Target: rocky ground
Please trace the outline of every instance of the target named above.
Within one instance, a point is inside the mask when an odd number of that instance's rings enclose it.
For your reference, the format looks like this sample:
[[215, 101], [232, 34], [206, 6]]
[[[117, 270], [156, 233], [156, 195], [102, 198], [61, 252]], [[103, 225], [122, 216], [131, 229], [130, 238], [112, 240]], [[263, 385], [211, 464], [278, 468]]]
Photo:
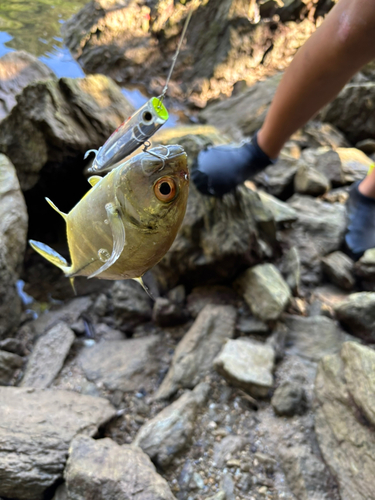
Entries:
[[[365, 175], [375, 155], [375, 79], [369, 67], [355, 78], [338, 97], [289, 141], [276, 164], [221, 199], [201, 196], [191, 185], [186, 216], [172, 249], [145, 279], [155, 298], [153, 302], [136, 282], [77, 279], [77, 296], [73, 296], [68, 279], [26, 246], [27, 236], [47, 243], [68, 258], [63, 222], [45, 202], [44, 196], [50, 197], [62, 211], [69, 211], [88, 189], [84, 151], [101, 145], [107, 137], [133, 110], [113, 80], [100, 74], [78, 79], [57, 79], [30, 56], [15, 52], [5, 60], [8, 76], [0, 132], [0, 497], [5, 500], [161, 499], [196, 500], [367, 500], [373, 497], [375, 455], [374, 354], [375, 334], [375, 249], [370, 250], [356, 263], [344, 252], [343, 239], [346, 225], [345, 204], [351, 184]], [[187, 150], [190, 167], [201, 148], [248, 136], [260, 126], [281, 75], [276, 75], [249, 87], [238, 88], [231, 98], [210, 104], [199, 115], [200, 124], [161, 130], [152, 143], [179, 143]], [[312, 23], [307, 14], [300, 8], [301, 21]]]

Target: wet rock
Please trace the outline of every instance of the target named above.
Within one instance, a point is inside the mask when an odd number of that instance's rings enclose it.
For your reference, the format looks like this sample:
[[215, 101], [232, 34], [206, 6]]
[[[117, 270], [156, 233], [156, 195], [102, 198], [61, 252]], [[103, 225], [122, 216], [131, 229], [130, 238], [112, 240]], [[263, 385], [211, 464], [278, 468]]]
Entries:
[[49, 387], [62, 368], [65, 360], [75, 339], [74, 333], [65, 323], [59, 322], [45, 334], [38, 339], [28, 360], [26, 367], [24, 376], [22, 380], [21, 385], [25, 387], [32, 387], [40, 389]]
[[270, 346], [246, 339], [238, 339], [236, 340], [229, 340], [214, 361], [215, 369], [227, 379], [231, 383], [236, 386], [244, 389], [255, 397], [266, 397], [273, 383], [274, 351]]
[[225, 306], [207, 305], [199, 314], [193, 325], [185, 335], [176, 348], [173, 358], [171, 367], [156, 394], [156, 399], [162, 399], [167, 398], [171, 395], [180, 387], [193, 388], [212, 367], [213, 360], [220, 350], [226, 339], [233, 337], [235, 328], [236, 312], [235, 308], [231, 306]]
[[338, 286], [347, 290], [352, 289], [355, 283], [355, 279], [353, 275], [354, 265], [354, 261], [346, 255], [340, 251], [336, 251], [328, 255], [322, 259], [322, 264], [323, 270], [330, 280], [330, 281]]
[[274, 265], [270, 264], [263, 264], [248, 269], [244, 274], [239, 277], [236, 283], [241, 291], [253, 314], [258, 318], [264, 321], [274, 320], [278, 318], [287, 306], [291, 296], [289, 288], [282, 277], [280, 273]]
[[70, 326], [77, 322], [81, 315], [89, 310], [92, 304], [92, 299], [89, 297], [79, 297], [70, 301], [54, 310], [51, 310], [43, 314], [30, 324], [36, 336], [43, 335], [48, 330], [58, 323], [63, 322]]
[[318, 316], [304, 317], [287, 315], [284, 320], [288, 330], [286, 337], [286, 343], [289, 354], [295, 354], [312, 360], [317, 361], [326, 355], [338, 352], [345, 341], [353, 339], [339, 328], [336, 322], [324, 316]]
[[67, 455], [71, 440], [79, 434], [93, 435], [98, 431], [98, 427], [106, 422], [116, 414], [107, 400], [77, 394], [73, 392], [54, 390], [38, 390], [26, 388], [0, 387], [0, 449], [0, 495], [9, 498], [16, 498], [20, 500], [42, 500], [45, 490], [62, 477]]
[[343, 301], [335, 306], [334, 310], [337, 318], [342, 324], [346, 328], [354, 335], [365, 340], [373, 342], [375, 339], [375, 292], [359, 292], [351, 294]]
[[19, 323], [21, 311], [21, 303], [16, 291], [16, 284], [23, 260], [26, 242], [28, 219], [27, 211], [14, 166], [5, 155], [0, 154], [0, 339], [4, 338], [7, 333], [12, 333]]
[[23, 363], [23, 358], [15, 354], [6, 351], [0, 350], [0, 385], [9, 385], [14, 377], [17, 370], [22, 367]]
[[0, 59], [0, 121], [6, 116], [16, 104], [16, 95], [20, 93], [22, 89], [32, 82], [56, 78], [53, 72], [47, 66], [34, 56], [24, 51], [13, 51], [3, 55]]
[[291, 207], [285, 203], [273, 196], [263, 191], [258, 191], [259, 196], [262, 202], [271, 213], [277, 225], [282, 225], [286, 223], [291, 223], [298, 219], [297, 212]]
[[353, 83], [346, 85], [335, 99], [323, 109], [319, 115], [319, 119], [325, 122], [331, 123], [344, 133], [350, 142], [354, 144], [359, 141], [370, 138], [375, 138], [375, 118], [374, 116], [375, 82], [364, 82], [362, 83]]
[[33, 187], [39, 179], [40, 171], [48, 162], [56, 162], [57, 157], [60, 164], [82, 155], [90, 148], [98, 148], [127, 116], [131, 115], [134, 109], [122, 94], [120, 88], [110, 79], [102, 75], [91, 75], [81, 79], [62, 78], [58, 81], [52, 80], [35, 82], [24, 88], [17, 98], [17, 104], [0, 124], [0, 151], [8, 155], [15, 166], [22, 189], [27, 190]]
[[350, 184], [350, 183], [361, 180], [366, 176], [370, 166], [373, 164], [373, 161], [366, 155], [361, 151], [355, 148], [338, 148], [336, 151], [340, 158], [342, 171], [344, 172], [345, 182]]
[[303, 413], [306, 409], [307, 404], [306, 393], [303, 386], [298, 381], [285, 381], [276, 389], [271, 401], [273, 407], [276, 414], [282, 416], [291, 416]]
[[343, 346], [339, 354], [325, 357], [319, 364], [315, 387], [317, 402], [317, 408], [315, 414], [315, 430], [323, 457], [329, 468], [338, 480], [341, 500], [364, 500], [372, 497], [374, 485], [374, 477], [372, 473], [375, 462], [375, 439], [373, 430], [375, 412], [373, 395], [373, 382], [375, 363], [375, 354], [373, 350], [355, 343], [347, 342]]
[[148, 387], [150, 382], [150, 378], [158, 369], [158, 364], [155, 349], [159, 342], [159, 338], [153, 334], [153, 336], [117, 341], [106, 341], [100, 342], [92, 347], [86, 347], [79, 356], [78, 361], [82, 368], [88, 380], [98, 383], [102, 383], [106, 388], [111, 390], [130, 391], [136, 390], [142, 387]]
[[155, 301], [152, 314], [152, 318], [155, 323], [160, 326], [163, 327], [178, 325], [187, 321], [189, 317], [188, 313], [181, 308], [178, 304], [172, 302], [168, 299], [163, 297], [158, 297]]
[[298, 292], [301, 278], [301, 264], [299, 252], [297, 247], [293, 247], [284, 254], [283, 259], [281, 265], [281, 271], [287, 284], [295, 296]]
[[184, 449], [188, 445], [193, 433], [195, 420], [198, 410], [200, 410], [207, 396], [210, 389], [210, 385], [202, 383], [195, 387], [194, 391], [187, 391], [178, 399], [164, 409], [140, 428], [132, 444], [139, 447], [160, 467], [165, 467], [173, 460], [174, 456]]
[[213, 461], [216, 468], [223, 469], [227, 461], [231, 458], [233, 454], [243, 449], [247, 443], [247, 440], [243, 436], [235, 435], [228, 435], [222, 439], [219, 443], [214, 443], [213, 457]]
[[69, 500], [84, 500], [91, 497], [99, 500], [132, 498], [136, 500], [171, 500], [175, 499], [166, 481], [158, 474], [149, 458], [140, 448], [127, 445], [120, 445], [108, 438], [95, 440], [85, 436], [79, 436], [72, 443], [69, 450], [69, 456], [65, 473], [66, 486]]
[[294, 188], [296, 192], [303, 194], [314, 196], [318, 196], [323, 194], [330, 189], [330, 185], [329, 181], [325, 175], [315, 168], [308, 165], [303, 164], [299, 166], [299, 167], [294, 178]]
[[113, 314], [118, 328], [125, 331], [130, 330], [140, 323], [150, 320], [152, 315], [152, 311], [150, 298], [148, 296], [139, 284], [131, 280], [124, 280], [122, 281], [116, 281], [110, 292], [110, 299], [113, 310]]

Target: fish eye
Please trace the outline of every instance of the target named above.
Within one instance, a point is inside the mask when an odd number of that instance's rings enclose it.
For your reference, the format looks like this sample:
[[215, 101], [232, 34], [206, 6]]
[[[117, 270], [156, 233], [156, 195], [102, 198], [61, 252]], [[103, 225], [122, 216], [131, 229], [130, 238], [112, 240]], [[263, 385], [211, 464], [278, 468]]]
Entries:
[[154, 187], [155, 196], [156, 196], [158, 200], [165, 202], [169, 202], [173, 200], [176, 195], [176, 190], [177, 192], [175, 181], [171, 178], [167, 177], [163, 177], [157, 181]]

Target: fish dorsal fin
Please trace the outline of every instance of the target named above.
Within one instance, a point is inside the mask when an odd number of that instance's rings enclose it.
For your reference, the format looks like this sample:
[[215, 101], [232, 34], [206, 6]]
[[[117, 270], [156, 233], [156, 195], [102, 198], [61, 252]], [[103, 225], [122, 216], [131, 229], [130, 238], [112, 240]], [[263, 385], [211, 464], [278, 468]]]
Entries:
[[152, 294], [148, 287], [147, 287], [143, 281], [142, 277], [137, 277], [139, 278], [131, 278], [135, 281], [139, 283], [148, 295], [154, 302], [155, 300], [155, 299]]
[[47, 245], [43, 243], [32, 240], [29, 240], [29, 243], [33, 249], [41, 255], [47, 260], [53, 264], [58, 267], [67, 275], [71, 270], [71, 268], [66, 260], [59, 254], [54, 250]]
[[112, 253], [108, 260], [97, 270], [87, 278], [92, 278], [99, 275], [115, 263], [120, 256], [122, 252], [126, 242], [125, 235], [125, 228], [121, 216], [119, 209], [112, 203], [107, 203], [105, 207], [110, 226], [112, 231], [113, 243]]
[[66, 220], [68, 215], [59, 210], [56, 206], [50, 199], [46, 197], [45, 199], [50, 206]]
[[88, 178], [88, 182], [89, 182], [91, 186], [95, 186], [102, 178], [103, 177], [96, 175], [94, 175]]

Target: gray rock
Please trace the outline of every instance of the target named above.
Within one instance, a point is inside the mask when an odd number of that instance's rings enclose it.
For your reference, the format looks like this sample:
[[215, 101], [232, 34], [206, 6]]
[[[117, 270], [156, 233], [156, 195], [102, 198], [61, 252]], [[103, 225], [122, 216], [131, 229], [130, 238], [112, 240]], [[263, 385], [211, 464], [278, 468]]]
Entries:
[[85, 153], [88, 149], [100, 147], [108, 137], [127, 116], [131, 115], [134, 109], [122, 94], [120, 89], [112, 80], [102, 75], [91, 75], [81, 79], [62, 78], [57, 80], [40, 81], [27, 85], [17, 97], [17, 104], [0, 124], [0, 151], [6, 154], [15, 165], [22, 189], [27, 190], [34, 186], [38, 180], [40, 171], [47, 161], [56, 162], [56, 157], [62, 163]]
[[361, 180], [366, 176], [370, 166], [373, 162], [370, 158], [361, 151], [355, 148], [338, 148], [336, 151], [340, 158], [342, 170], [344, 173], [345, 182], [349, 184], [356, 181]]
[[123, 330], [131, 329], [138, 324], [151, 319], [152, 311], [151, 302], [148, 296], [139, 284], [131, 280], [124, 280], [122, 281], [116, 281], [110, 292], [111, 301], [113, 309], [113, 315], [116, 321], [117, 327]]
[[361, 284], [361, 288], [367, 291], [375, 291], [375, 249], [368, 249], [364, 254], [355, 264], [354, 268], [354, 272], [357, 278], [359, 278]]
[[188, 313], [181, 308], [178, 304], [172, 302], [168, 299], [163, 297], [158, 297], [155, 301], [152, 314], [152, 318], [155, 323], [160, 326], [163, 327], [178, 325], [187, 321], [189, 317]]
[[351, 143], [355, 143], [362, 140], [370, 138], [375, 138], [375, 118], [374, 116], [375, 82], [365, 82], [363, 83], [353, 83], [346, 85], [336, 98], [322, 110], [319, 116], [321, 120], [332, 124], [342, 131]]
[[9, 385], [11, 382], [17, 370], [22, 367], [23, 363], [23, 358], [15, 354], [5, 351], [0, 350], [0, 385]]
[[34, 56], [24, 51], [15, 51], [7, 53], [0, 58], [0, 121], [6, 116], [16, 104], [16, 95], [20, 93], [22, 89], [32, 82], [56, 78], [53, 72], [47, 66]]
[[375, 423], [375, 411], [373, 394], [375, 366], [375, 354], [373, 350], [355, 343], [349, 342], [344, 344], [339, 354], [327, 356], [320, 362], [316, 379], [315, 388], [317, 407], [315, 414], [315, 430], [323, 457], [339, 484], [340, 498], [344, 500], [367, 500], [373, 496], [374, 486], [375, 445], [375, 437], [372, 429]]
[[21, 311], [21, 303], [16, 291], [16, 284], [23, 260], [26, 242], [28, 219], [27, 210], [14, 167], [7, 157], [0, 153], [0, 339], [6, 337], [8, 333], [12, 333], [19, 323]]
[[182, 284], [175, 287], [171, 290], [168, 292], [167, 296], [170, 301], [181, 306], [185, 303], [186, 295], [185, 286]]
[[294, 177], [299, 167], [297, 159], [287, 155], [281, 155], [278, 161], [275, 165], [271, 165], [255, 176], [254, 179], [258, 185], [259, 184], [266, 189], [267, 192], [276, 197], [285, 200], [292, 196], [294, 189]]
[[64, 483], [59, 486], [58, 487], [52, 500], [69, 500], [65, 483]]
[[255, 397], [266, 397], [273, 384], [273, 376], [274, 360], [275, 356], [274, 351], [270, 346], [246, 339], [247, 340], [239, 339], [235, 340], [229, 340], [214, 361], [215, 369], [234, 385], [243, 388]]
[[25, 354], [25, 348], [22, 343], [19, 339], [11, 338], [7, 338], [1, 341], [0, 342], [0, 350], [6, 351], [12, 353], [17, 354], [20, 356], [24, 356]]
[[280, 273], [274, 265], [270, 264], [262, 264], [250, 268], [241, 275], [236, 282], [252, 312], [256, 317], [264, 321], [275, 320], [280, 316], [288, 304], [291, 296], [290, 290]]
[[355, 279], [353, 274], [354, 268], [354, 261], [346, 255], [340, 251], [336, 251], [328, 255], [322, 259], [322, 264], [323, 270], [330, 280], [330, 281], [338, 286], [347, 290], [352, 289], [355, 284]]
[[[324, 176], [326, 184], [329, 183], [334, 187], [342, 186], [347, 183], [341, 160], [339, 154], [330, 147], [321, 147], [316, 149], [310, 148], [303, 150], [299, 163], [304, 164], [309, 167], [312, 167]], [[344, 144], [337, 144], [336, 149], [340, 146], [344, 146]], [[327, 123], [323, 125], [329, 126]]]
[[134, 439], [132, 445], [140, 447], [151, 459], [155, 463], [160, 467], [164, 467], [171, 463], [176, 454], [182, 451], [189, 443], [193, 434], [196, 415], [204, 403], [210, 389], [210, 385], [202, 383], [196, 386], [194, 390], [185, 392], [181, 397], [165, 408], [153, 418], [141, 427]]
[[289, 354], [295, 354], [312, 360], [317, 361], [326, 355], [338, 352], [344, 342], [353, 338], [342, 331], [334, 321], [324, 316], [313, 316], [309, 317], [293, 316], [285, 316], [285, 323], [288, 328], [286, 339], [286, 343]]
[[281, 271], [287, 284], [291, 290], [294, 295], [298, 294], [301, 278], [301, 261], [299, 251], [297, 247], [294, 246], [288, 250], [283, 257], [281, 264]]
[[327, 177], [314, 167], [305, 164], [301, 164], [298, 169], [294, 178], [294, 188], [296, 192], [303, 194], [315, 196], [319, 196], [323, 194], [329, 190], [331, 186]]
[[28, 360], [21, 386], [42, 389], [49, 387], [62, 368], [65, 360], [75, 339], [73, 331], [64, 323], [60, 322], [46, 332], [43, 336], [39, 337]]
[[307, 403], [305, 391], [301, 383], [294, 381], [285, 381], [276, 389], [271, 401], [271, 403], [274, 409], [275, 413], [281, 416], [291, 416], [303, 413], [306, 409]]
[[242, 450], [245, 446], [247, 444], [247, 440], [243, 436], [237, 435], [229, 435], [225, 437], [220, 441], [214, 444], [213, 455], [213, 461], [216, 468], [223, 469], [227, 461], [232, 458], [232, 454]]
[[0, 496], [22, 500], [42, 500], [45, 490], [62, 477], [69, 447], [73, 438], [80, 434], [95, 435], [99, 427], [115, 415], [115, 410], [107, 400], [77, 394], [73, 392], [54, 390], [39, 390], [26, 388], [0, 387]]
[[241, 317], [238, 321], [236, 326], [238, 330], [244, 334], [265, 334], [269, 332], [269, 328], [267, 324], [262, 321], [250, 316], [251, 317]]
[[235, 308], [231, 306], [225, 306], [207, 305], [200, 313], [192, 326], [177, 346], [172, 360], [172, 364], [166, 376], [158, 390], [155, 397], [159, 399], [167, 398], [171, 395], [180, 387], [193, 388], [212, 367], [213, 360], [220, 350], [226, 339], [233, 337], [235, 328], [236, 312]]
[[159, 338], [155, 335], [151, 336], [117, 341], [103, 341], [91, 347], [85, 347], [79, 356], [78, 361], [84, 371], [87, 378], [91, 381], [104, 384], [105, 387], [111, 390], [132, 391], [149, 385], [151, 376], [158, 370], [158, 364], [155, 352], [155, 349], [159, 342]]
[[349, 144], [342, 132], [332, 125], [328, 123], [323, 123], [317, 120], [310, 120], [306, 125], [292, 136], [294, 141], [295, 141], [300, 145], [303, 150], [303, 154], [311, 148], [317, 149], [323, 148], [335, 151], [339, 147], [349, 147]]
[[375, 292], [359, 292], [351, 294], [343, 301], [335, 306], [334, 309], [337, 319], [355, 336], [373, 342], [375, 339]]
[[187, 308], [190, 314], [194, 318], [196, 318], [206, 305], [231, 305], [235, 307], [238, 306], [239, 299], [241, 300], [237, 293], [231, 287], [220, 285], [205, 286], [204, 285], [193, 288], [187, 299]]
[[85, 436], [79, 436], [71, 444], [67, 466], [64, 474], [69, 498], [71, 500], [85, 500], [89, 498], [94, 498], [98, 500], [106, 500], [111, 499], [126, 500], [131, 498], [135, 500], [176, 500], [166, 481], [158, 474], [149, 458], [140, 448], [127, 445], [120, 445], [108, 438], [95, 440]]
[[63, 322], [70, 326], [77, 322], [81, 315], [89, 310], [92, 305], [92, 299], [89, 297], [78, 297], [55, 309], [53, 309], [41, 315], [34, 321], [30, 324], [36, 336], [42, 335], [59, 322]]
[[298, 219], [297, 212], [291, 207], [287, 204], [278, 199], [270, 194], [260, 190], [258, 193], [261, 200], [264, 205], [268, 208], [272, 215], [277, 225], [284, 225], [282, 224], [293, 222]]

